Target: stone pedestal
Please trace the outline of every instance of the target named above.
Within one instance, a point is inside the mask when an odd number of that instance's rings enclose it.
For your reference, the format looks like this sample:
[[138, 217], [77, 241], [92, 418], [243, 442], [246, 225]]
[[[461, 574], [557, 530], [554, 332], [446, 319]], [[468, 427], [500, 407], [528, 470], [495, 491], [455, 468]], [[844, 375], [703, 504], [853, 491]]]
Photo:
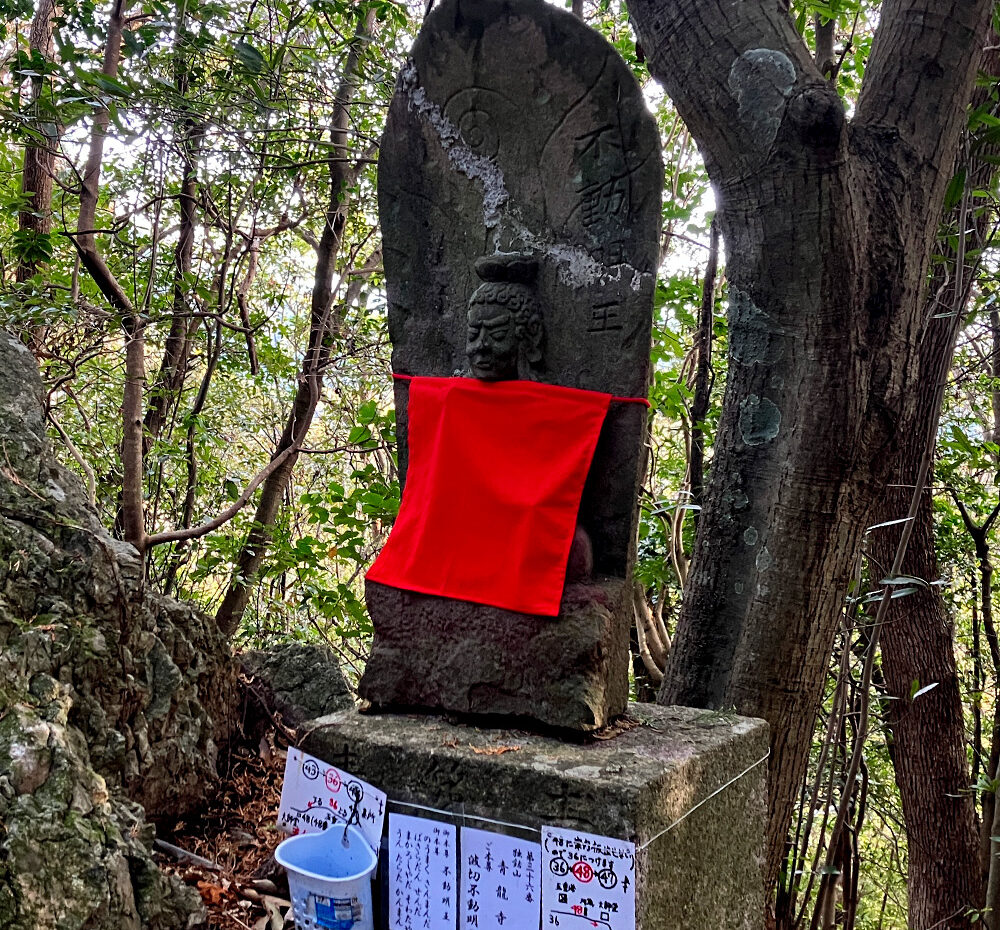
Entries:
[[521, 717], [554, 727], [587, 731], [601, 727], [625, 710], [628, 697], [628, 639], [630, 603], [626, 583], [620, 579], [606, 579], [592, 583], [567, 585], [558, 618], [520, 614], [497, 608], [406, 591], [372, 582], [366, 583], [366, 599], [376, 632], [371, 654], [359, 687], [359, 696], [380, 707], [412, 707], [488, 716]]
[[630, 704], [635, 725], [610, 738], [571, 742], [516, 730], [482, 729], [434, 718], [342, 712], [310, 722], [303, 749], [383, 789], [393, 801], [453, 811], [459, 825], [464, 813], [536, 828], [544, 825], [565, 826], [637, 843], [636, 930], [757, 930], [763, 926], [764, 902], [761, 876], [766, 798], [766, 763], [757, 764], [768, 752], [767, 726], [761, 721], [694, 709]]

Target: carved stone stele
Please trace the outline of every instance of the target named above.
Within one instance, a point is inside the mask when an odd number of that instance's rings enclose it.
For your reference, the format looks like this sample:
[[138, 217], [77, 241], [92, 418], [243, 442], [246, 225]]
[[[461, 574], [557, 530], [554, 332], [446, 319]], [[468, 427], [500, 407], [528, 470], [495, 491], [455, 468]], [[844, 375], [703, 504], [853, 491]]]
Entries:
[[[435, 377], [468, 374], [469, 303], [480, 284], [475, 262], [498, 253], [524, 252], [538, 264], [533, 286], [544, 322], [544, 349], [530, 376], [536, 380], [630, 397], [647, 395], [652, 301], [659, 247], [662, 173], [657, 130], [630, 71], [606, 40], [573, 16], [540, 0], [443, 0], [428, 16], [398, 81], [379, 155], [379, 194], [394, 371]], [[361, 683], [360, 695], [377, 707], [418, 707], [487, 715], [506, 715], [577, 730], [598, 728], [624, 709], [627, 696], [629, 597], [639, 482], [644, 465], [646, 408], [634, 403], [611, 404], [582, 499], [579, 522], [593, 543], [594, 579], [588, 584], [568, 584], [559, 618], [535, 617], [368, 583], [367, 599], [375, 630], [372, 655]], [[407, 384], [396, 382], [400, 475], [407, 470]]]

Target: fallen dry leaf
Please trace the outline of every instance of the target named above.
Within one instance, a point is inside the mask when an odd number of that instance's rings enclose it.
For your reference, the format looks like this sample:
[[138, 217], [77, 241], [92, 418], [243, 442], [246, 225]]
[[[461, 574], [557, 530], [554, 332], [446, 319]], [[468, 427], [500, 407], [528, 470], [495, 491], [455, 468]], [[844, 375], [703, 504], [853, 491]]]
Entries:
[[470, 745], [470, 747], [475, 754], [486, 755], [501, 755], [508, 752], [521, 750], [521, 745], [504, 745], [493, 747], [478, 748]]
[[231, 897], [231, 893], [226, 889], [209, 881], [199, 880], [196, 886], [203, 900], [208, 907], [212, 908], [219, 907]]
[[627, 715], [623, 715], [599, 730], [595, 731], [590, 734], [590, 738], [604, 741], [613, 739], [621, 734], [636, 728], [642, 725], [642, 721], [634, 717]]
[[[240, 746], [235, 749], [215, 800], [195, 824], [178, 824], [169, 839], [186, 850], [198, 853], [217, 863], [222, 875], [157, 850], [157, 859], [161, 866], [198, 889], [209, 911], [208, 929], [215, 930], [269, 930], [291, 923], [290, 906], [285, 898], [284, 871], [273, 864], [272, 852], [283, 836], [275, 827], [284, 763], [284, 751], [276, 751], [268, 763], [259, 757], [258, 746]], [[274, 899], [269, 909], [264, 899], [269, 896]], [[247, 836], [254, 838], [254, 845], [247, 845]], [[282, 908], [288, 911], [286, 918], [281, 917]], [[274, 917], [276, 906], [279, 920]]]

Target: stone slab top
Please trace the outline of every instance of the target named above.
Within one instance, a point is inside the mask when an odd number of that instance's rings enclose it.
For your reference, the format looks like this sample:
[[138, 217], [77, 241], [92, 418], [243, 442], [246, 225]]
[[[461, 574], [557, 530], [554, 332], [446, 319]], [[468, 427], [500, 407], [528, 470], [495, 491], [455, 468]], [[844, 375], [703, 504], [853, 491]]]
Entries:
[[456, 722], [440, 717], [397, 714], [362, 714], [349, 709], [306, 723], [302, 749], [367, 780], [400, 802], [425, 804], [492, 817], [512, 818], [527, 826], [558, 822], [639, 838], [657, 830], [766, 755], [769, 729], [764, 721], [698, 709], [632, 703], [624, 720], [595, 737], [574, 741], [517, 729], [493, 729]]

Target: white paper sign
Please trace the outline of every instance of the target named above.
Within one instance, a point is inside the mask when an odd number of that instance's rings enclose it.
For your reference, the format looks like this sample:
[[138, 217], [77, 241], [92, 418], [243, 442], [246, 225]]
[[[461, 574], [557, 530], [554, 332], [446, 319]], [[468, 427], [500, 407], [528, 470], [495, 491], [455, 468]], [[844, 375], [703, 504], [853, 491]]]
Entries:
[[356, 825], [377, 855], [382, 833], [386, 807], [386, 795], [364, 781], [294, 748], [288, 749], [278, 820], [279, 827], [293, 834], [321, 832], [337, 824]]
[[536, 930], [540, 921], [540, 886], [541, 848], [539, 843], [472, 828], [461, 827], [461, 892], [460, 925], [464, 930], [496, 930], [501, 927], [510, 930]]
[[453, 825], [432, 820], [389, 813], [389, 930], [455, 930], [458, 916], [457, 905], [458, 884], [457, 867], [456, 829]]
[[630, 842], [560, 828], [542, 827], [542, 904], [544, 928], [560, 927], [564, 930], [582, 930], [596, 927], [602, 930], [635, 930], [635, 845]]

